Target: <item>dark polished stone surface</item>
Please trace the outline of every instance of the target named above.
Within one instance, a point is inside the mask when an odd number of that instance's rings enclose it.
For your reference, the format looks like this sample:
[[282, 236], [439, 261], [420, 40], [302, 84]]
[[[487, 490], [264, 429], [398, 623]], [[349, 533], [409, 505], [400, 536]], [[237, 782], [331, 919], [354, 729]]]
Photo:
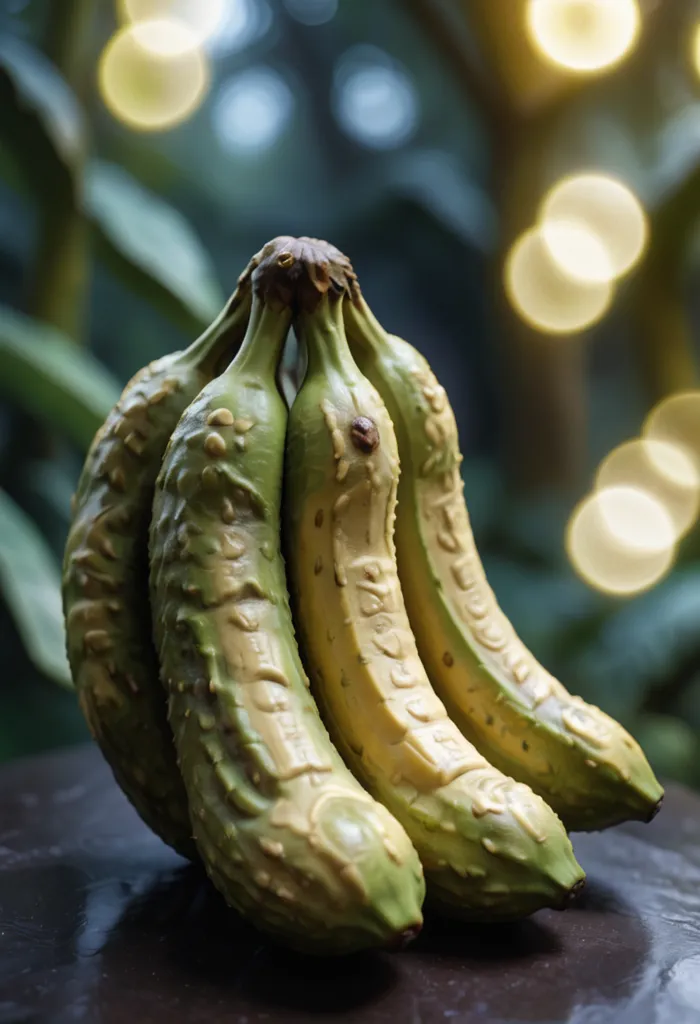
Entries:
[[401, 954], [366, 954], [341, 960], [317, 961], [286, 953], [261, 937], [226, 908], [201, 874], [151, 836], [120, 793], [96, 750], [85, 748], [18, 762], [0, 769], [0, 1024], [36, 1024], [84, 1021], [88, 1024], [244, 1024], [313, 1021], [350, 1024], [516, 1024], [521, 1021], [548, 1024], [696, 1024], [700, 1021], [700, 799], [683, 789], [670, 787], [662, 812], [650, 826], [630, 825], [602, 834], [575, 837], [577, 853], [590, 878], [580, 904], [564, 913], [544, 912], [518, 926], [465, 926], [429, 917], [420, 939]]

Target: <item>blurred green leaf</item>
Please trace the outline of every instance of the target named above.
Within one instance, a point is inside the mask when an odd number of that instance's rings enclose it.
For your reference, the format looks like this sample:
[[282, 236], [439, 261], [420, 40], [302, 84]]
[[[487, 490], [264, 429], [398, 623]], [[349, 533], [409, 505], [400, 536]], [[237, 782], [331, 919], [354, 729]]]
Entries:
[[4, 597], [31, 660], [44, 674], [67, 688], [72, 685], [66, 653], [59, 570], [43, 538], [33, 523], [5, 492], [0, 491], [0, 583]]
[[13, 486], [13, 492], [25, 512], [33, 520], [56, 558], [61, 559], [72, 516], [72, 497], [76, 490], [82, 468], [84, 454], [72, 446], [57, 440], [51, 446], [51, 457], [32, 459], [22, 466], [21, 475]]
[[72, 91], [53, 64], [40, 52], [14, 37], [6, 36], [0, 39], [0, 132], [24, 177], [42, 195], [55, 203], [62, 192], [74, 195], [85, 152], [85, 124], [83, 112]]
[[101, 252], [105, 260], [127, 284], [188, 330], [198, 331], [209, 324], [219, 311], [224, 301], [211, 260], [187, 220], [174, 208], [141, 186], [128, 172], [108, 162], [94, 161], [87, 167], [85, 202], [88, 215], [97, 231]]
[[501, 558], [485, 555], [484, 562], [489, 581], [504, 612], [511, 620], [522, 640], [550, 670], [555, 671], [560, 649], [566, 645], [570, 634], [578, 631], [600, 613], [601, 597], [584, 585], [571, 573], [540, 569]]
[[657, 203], [663, 202], [667, 197], [675, 192], [696, 170], [700, 157], [700, 103], [692, 102], [684, 106], [661, 125], [654, 140], [655, 157], [652, 175], [654, 196]]
[[682, 692], [674, 702], [671, 709], [673, 713], [691, 727], [700, 733], [700, 671], [695, 671], [688, 679]]
[[388, 166], [388, 183], [392, 189], [426, 209], [434, 219], [466, 246], [490, 255], [496, 247], [498, 224], [497, 213], [490, 198], [483, 188], [469, 178], [458, 160], [449, 153], [439, 150], [422, 150], [403, 154]]
[[535, 496], [511, 496], [499, 504], [499, 517], [493, 526], [493, 533], [501, 549], [516, 560], [543, 567], [566, 566], [566, 555], [563, 540], [571, 510], [571, 500], [566, 497], [548, 493]]
[[464, 492], [472, 528], [477, 541], [488, 534], [493, 523], [500, 513], [504, 499], [503, 479], [498, 466], [488, 458], [471, 455], [465, 458], [461, 467], [461, 473], [464, 484]]
[[121, 389], [108, 371], [89, 353], [78, 348], [57, 329], [0, 306], [0, 393], [64, 434], [85, 450], [120, 395]]
[[604, 623], [594, 640], [572, 663], [571, 671], [585, 696], [600, 702], [613, 714], [639, 710], [649, 692], [662, 687], [671, 681], [683, 683], [686, 670], [690, 682], [692, 661], [700, 656], [700, 634], [697, 629], [700, 618], [700, 572], [695, 569], [679, 570], [651, 591], [624, 605]]
[[630, 724], [630, 730], [645, 752], [655, 772], [663, 778], [670, 778], [691, 785], [697, 783], [700, 779], [698, 760], [700, 752], [700, 739], [690, 726], [680, 720], [669, 715], [651, 714], [644, 714]]
[[68, 473], [64, 465], [55, 458], [35, 460], [27, 468], [25, 475], [25, 483], [32, 495], [45, 506], [51, 517], [55, 518], [66, 528], [72, 519], [71, 507], [72, 497], [75, 491], [77, 480], [72, 474]]

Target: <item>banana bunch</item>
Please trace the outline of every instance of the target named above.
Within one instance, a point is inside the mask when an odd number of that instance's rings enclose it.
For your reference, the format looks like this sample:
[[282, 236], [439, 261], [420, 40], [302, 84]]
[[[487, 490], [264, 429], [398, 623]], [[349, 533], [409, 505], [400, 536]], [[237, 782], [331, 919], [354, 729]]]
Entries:
[[[154, 362], [131, 381], [93, 443], [80, 480], [64, 559], [64, 605], [69, 659], [84, 717], [121, 787], [152, 831], [184, 855], [201, 862], [226, 901], [259, 927], [294, 948], [320, 954], [405, 945], [421, 930], [424, 897], [453, 916], [486, 920], [519, 918], [545, 907], [564, 908], [584, 884], [566, 829], [599, 829], [627, 819], [650, 820], [663, 795], [640, 748], [617, 723], [564, 690], [525, 649], [496, 603], [476, 551], [462, 491], [458, 436], [449, 402], [422, 355], [382, 329], [366, 305], [347, 257], [322, 241], [279, 237], [254, 256], [220, 317], [189, 349]], [[276, 382], [280, 358], [291, 325], [308, 358], [305, 377], [289, 411]]]

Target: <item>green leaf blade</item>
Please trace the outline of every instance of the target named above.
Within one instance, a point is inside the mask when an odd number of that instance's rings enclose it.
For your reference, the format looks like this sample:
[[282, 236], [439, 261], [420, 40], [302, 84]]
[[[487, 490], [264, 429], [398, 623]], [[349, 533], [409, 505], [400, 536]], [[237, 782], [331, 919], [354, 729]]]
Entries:
[[125, 282], [186, 329], [198, 332], [215, 318], [225, 300], [208, 255], [187, 220], [173, 207], [145, 189], [123, 169], [103, 161], [94, 161], [87, 167], [85, 197], [86, 211], [97, 233], [100, 250], [107, 263]]
[[30, 659], [46, 676], [63, 686], [71, 689], [72, 683], [66, 653], [59, 569], [46, 543], [34, 524], [4, 491], [0, 491], [0, 587]]
[[84, 450], [89, 446], [95, 434], [120, 396], [121, 388], [109, 372], [88, 352], [77, 347], [59, 331], [7, 308], [0, 306], [0, 393], [68, 437]]
[[0, 40], [0, 128], [23, 175], [39, 193], [55, 202], [57, 190], [74, 195], [79, 192], [80, 180], [86, 149], [86, 130], [84, 114], [74, 94], [55, 66], [39, 51], [15, 38], [5, 37]]

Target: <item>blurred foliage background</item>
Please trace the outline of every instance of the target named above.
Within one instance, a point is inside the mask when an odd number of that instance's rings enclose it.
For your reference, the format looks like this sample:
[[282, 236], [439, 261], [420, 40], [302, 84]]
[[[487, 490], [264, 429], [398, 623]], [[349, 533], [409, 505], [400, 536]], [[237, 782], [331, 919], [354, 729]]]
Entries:
[[188, 343], [212, 320], [251, 254], [280, 232], [327, 237], [351, 256], [368, 300], [386, 327], [421, 348], [448, 389], [461, 430], [467, 500], [489, 577], [502, 605], [537, 656], [571, 688], [617, 716], [640, 738], [660, 772], [700, 787], [700, 534], [696, 525], [700, 484], [700, 398], [696, 378], [698, 308], [693, 289], [700, 252], [700, 2], [694, 0], [116, 0], [0, 0], [0, 631], [4, 671], [0, 679], [0, 760], [87, 738], [67, 676], [59, 593], [60, 562], [73, 492], [88, 443], [128, 378], [148, 360]]

